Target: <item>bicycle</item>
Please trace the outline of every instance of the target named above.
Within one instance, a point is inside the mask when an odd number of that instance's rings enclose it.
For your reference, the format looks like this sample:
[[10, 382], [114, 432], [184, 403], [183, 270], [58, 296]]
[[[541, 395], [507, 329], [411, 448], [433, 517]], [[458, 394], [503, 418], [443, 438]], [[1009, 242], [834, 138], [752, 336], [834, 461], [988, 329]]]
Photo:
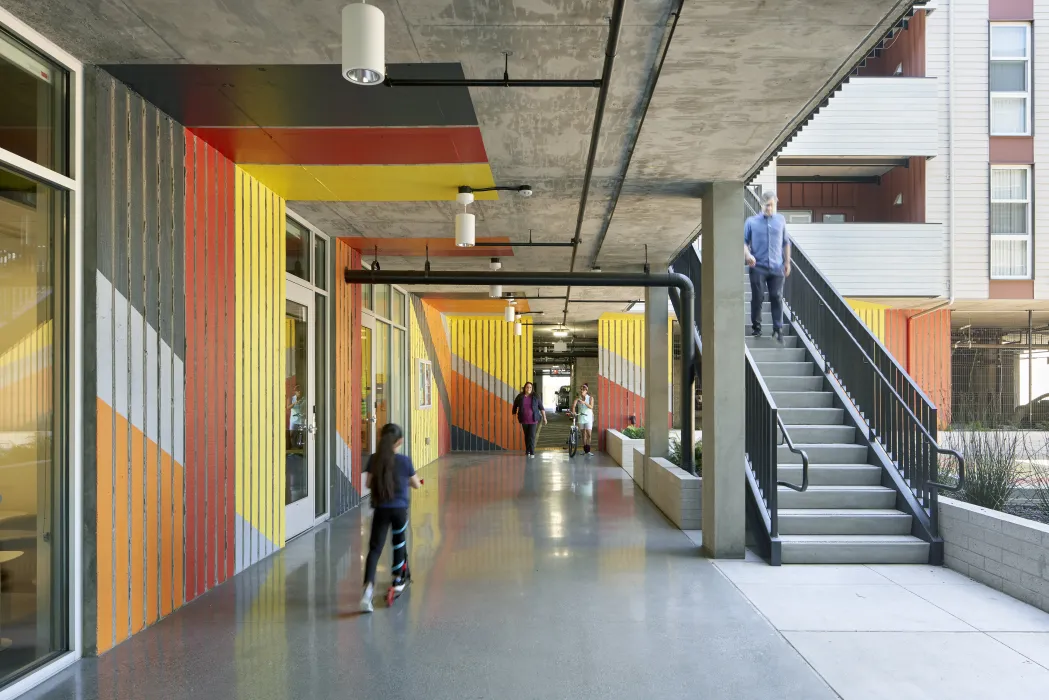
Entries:
[[572, 417], [572, 422], [567, 443], [567, 447], [570, 458], [574, 458], [578, 451], [579, 431], [577, 424], [577, 416], [575, 413], [571, 413]]

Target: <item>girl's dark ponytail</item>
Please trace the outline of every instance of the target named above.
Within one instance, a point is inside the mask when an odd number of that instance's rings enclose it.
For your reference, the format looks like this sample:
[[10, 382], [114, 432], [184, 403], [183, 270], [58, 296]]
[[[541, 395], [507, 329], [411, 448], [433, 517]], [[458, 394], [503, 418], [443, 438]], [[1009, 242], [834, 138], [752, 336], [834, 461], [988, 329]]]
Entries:
[[372, 455], [369, 461], [369, 471], [372, 476], [372, 501], [373, 505], [385, 503], [393, 499], [395, 495], [396, 485], [396, 476], [395, 459], [397, 443], [403, 438], [403, 429], [399, 426], [390, 422], [381, 429], [379, 443], [376, 453]]

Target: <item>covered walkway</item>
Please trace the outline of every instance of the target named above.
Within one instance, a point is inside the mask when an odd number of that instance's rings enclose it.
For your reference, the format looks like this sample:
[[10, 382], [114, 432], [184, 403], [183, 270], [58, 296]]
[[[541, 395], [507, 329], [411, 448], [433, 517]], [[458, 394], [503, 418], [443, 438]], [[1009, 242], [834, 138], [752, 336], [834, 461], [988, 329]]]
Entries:
[[602, 455], [588, 463], [548, 452], [531, 462], [517, 455], [447, 457], [423, 470], [426, 483], [413, 500], [411, 533], [414, 585], [391, 611], [380, 605], [370, 617], [356, 613], [368, 511], [362, 508], [290, 543], [286, 548], [98, 659], [86, 660], [27, 696], [40, 699], [241, 697], [256, 700], [292, 698], [637, 698], [642, 697], [805, 698], [1043, 697], [1049, 680], [1049, 616], [948, 572], [927, 567], [768, 567], [761, 562], [711, 562], [700, 557], [694, 541], [671, 526], [626, 475]]

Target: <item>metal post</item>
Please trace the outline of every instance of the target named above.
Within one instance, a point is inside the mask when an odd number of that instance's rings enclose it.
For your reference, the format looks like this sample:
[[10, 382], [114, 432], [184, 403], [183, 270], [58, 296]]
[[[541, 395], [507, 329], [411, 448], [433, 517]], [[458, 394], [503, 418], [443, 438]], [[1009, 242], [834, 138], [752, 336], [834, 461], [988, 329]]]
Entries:
[[1028, 314], [1028, 362], [1029, 366], [1028, 370], [1029, 388], [1028, 400], [1029, 412], [1029, 422], [1033, 425], [1033, 404], [1034, 400], [1033, 393], [1033, 311], [1029, 309]]
[[696, 475], [696, 467], [694, 459], [695, 449], [695, 374], [693, 365], [695, 328], [694, 290], [690, 288], [681, 290], [681, 317], [680, 321], [682, 350], [681, 365], [681, 409], [682, 413], [681, 430], [682, 463], [681, 468], [690, 474]]

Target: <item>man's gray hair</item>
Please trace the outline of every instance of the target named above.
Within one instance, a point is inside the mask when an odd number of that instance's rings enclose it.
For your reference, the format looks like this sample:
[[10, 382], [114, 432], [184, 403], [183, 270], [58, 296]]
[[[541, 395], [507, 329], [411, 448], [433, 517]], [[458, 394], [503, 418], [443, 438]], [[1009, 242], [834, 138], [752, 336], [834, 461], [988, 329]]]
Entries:
[[778, 197], [774, 190], [764, 190], [761, 195], [761, 201], [763, 205], [768, 203], [772, 201], [778, 202]]

